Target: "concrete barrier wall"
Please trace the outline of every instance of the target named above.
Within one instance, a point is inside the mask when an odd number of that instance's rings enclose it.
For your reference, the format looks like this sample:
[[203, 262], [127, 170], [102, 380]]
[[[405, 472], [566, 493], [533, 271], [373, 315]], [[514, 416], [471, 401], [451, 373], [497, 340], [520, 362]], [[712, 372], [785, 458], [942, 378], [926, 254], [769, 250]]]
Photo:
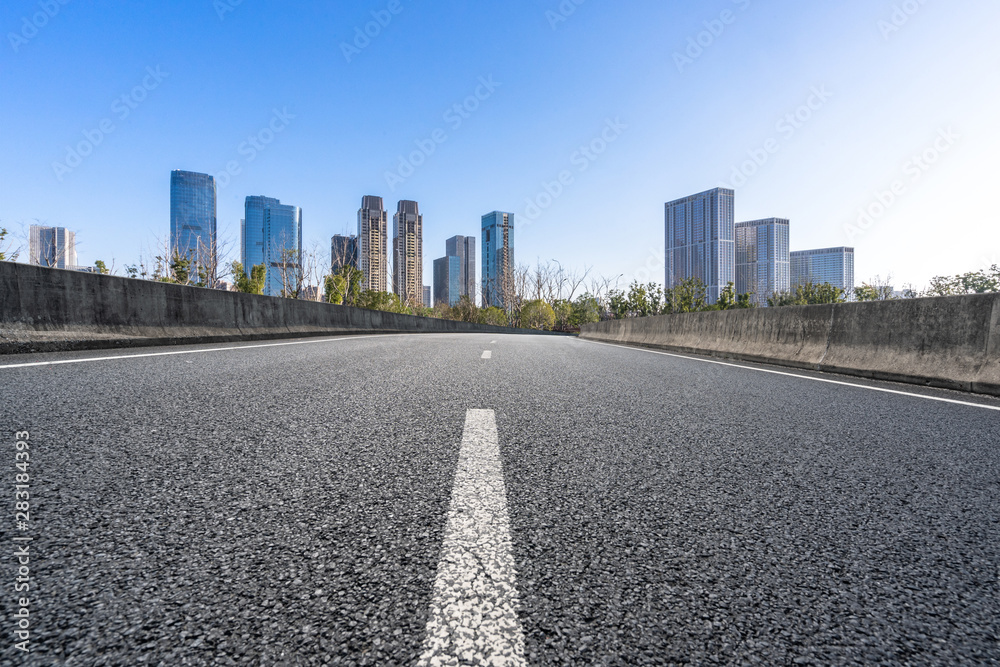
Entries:
[[327, 304], [229, 292], [5, 262], [0, 262], [0, 353], [106, 348], [356, 333], [428, 333], [467, 332], [494, 333], [539, 333], [522, 330], [395, 314]]
[[751, 361], [957, 389], [1000, 396], [1000, 294], [966, 296], [684, 314], [605, 322], [583, 326], [581, 338]]

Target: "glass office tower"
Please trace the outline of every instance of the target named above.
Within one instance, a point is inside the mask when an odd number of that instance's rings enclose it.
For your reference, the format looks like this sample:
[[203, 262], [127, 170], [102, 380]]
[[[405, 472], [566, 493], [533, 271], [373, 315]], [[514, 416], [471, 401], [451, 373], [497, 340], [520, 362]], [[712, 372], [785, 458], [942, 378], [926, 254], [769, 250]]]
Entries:
[[267, 275], [264, 293], [270, 296], [281, 296], [284, 289], [295, 290], [299, 278], [302, 249], [302, 212], [299, 207], [281, 204], [279, 200], [262, 196], [248, 196], [245, 201], [245, 218], [242, 224], [241, 245], [241, 256], [245, 270], [249, 273], [254, 265], [265, 264]]
[[817, 285], [827, 283], [844, 290], [849, 294], [854, 291], [854, 248], [842, 247], [819, 249], [791, 252], [790, 256], [791, 270], [791, 288], [801, 284], [812, 283]]
[[210, 175], [193, 172], [174, 170], [171, 174], [170, 250], [172, 257], [177, 256], [191, 260], [190, 274], [193, 282], [198, 282], [200, 271], [204, 270], [207, 285], [214, 285], [217, 271], [217, 194], [215, 178]]
[[434, 283], [434, 305], [444, 303], [451, 307], [457, 305], [462, 294], [461, 289], [461, 262], [459, 257], [453, 256], [447, 256], [434, 261], [433, 265]]
[[63, 227], [51, 227], [36, 225], [31, 225], [29, 229], [29, 263], [50, 268], [69, 269], [77, 268], [77, 259], [75, 233]]
[[737, 223], [735, 227], [736, 239], [736, 290], [738, 294], [751, 294], [755, 302], [762, 307], [766, 307], [768, 298], [776, 293], [788, 291], [790, 283], [789, 221], [785, 219], [772, 218], [760, 220]]
[[342, 267], [347, 266], [358, 268], [358, 240], [356, 236], [334, 235], [331, 240], [331, 269], [332, 273], [338, 273]]
[[669, 290], [689, 278], [699, 278], [706, 286], [708, 302], [714, 304], [727, 283], [735, 281], [735, 245], [734, 190], [717, 188], [705, 192], [670, 202], [665, 205], [665, 287]]
[[482, 304], [484, 308], [492, 306], [507, 308], [506, 300], [513, 288], [514, 254], [514, 239], [515, 217], [513, 213], [495, 211], [482, 216]]
[[459, 257], [459, 286], [460, 296], [467, 295], [475, 304], [476, 298], [476, 237], [456, 236], [446, 240], [446, 257]]

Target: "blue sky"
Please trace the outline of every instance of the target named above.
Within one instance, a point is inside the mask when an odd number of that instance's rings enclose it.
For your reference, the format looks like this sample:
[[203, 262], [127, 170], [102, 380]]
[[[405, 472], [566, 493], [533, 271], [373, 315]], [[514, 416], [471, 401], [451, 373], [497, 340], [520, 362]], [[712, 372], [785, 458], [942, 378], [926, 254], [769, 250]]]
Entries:
[[[578, 0], [510, 0], [504, 3], [412, 0], [338, 2], [203, 0], [142, 3], [107, 0], [7, 0], [0, 8], [0, 223], [15, 230], [36, 220], [76, 230], [81, 264], [103, 259], [121, 268], [166, 239], [169, 227], [169, 171], [176, 168], [222, 175], [234, 166], [219, 193], [219, 231], [236, 249], [245, 196], [263, 194], [303, 208], [305, 242], [328, 248], [330, 235], [354, 230], [362, 195], [382, 195], [391, 211], [399, 199], [417, 199], [424, 217], [425, 281], [452, 234], [479, 235], [480, 215], [496, 209], [518, 213], [516, 260], [521, 263], [552, 259], [599, 274], [662, 281], [663, 202], [721, 185], [736, 185], [736, 219], [790, 218], [793, 249], [850, 245], [857, 247], [857, 279], [892, 275], [897, 286], [1000, 262], [1000, 228], [995, 200], [1000, 150], [1000, 39], [1000, 5], [993, 0], [843, 0], [837, 3], [748, 0], [693, 2]], [[417, 153], [412, 174], [399, 163]], [[83, 141], [86, 157], [69, 155]], [[373, 36], [354, 42], [367, 27]]]

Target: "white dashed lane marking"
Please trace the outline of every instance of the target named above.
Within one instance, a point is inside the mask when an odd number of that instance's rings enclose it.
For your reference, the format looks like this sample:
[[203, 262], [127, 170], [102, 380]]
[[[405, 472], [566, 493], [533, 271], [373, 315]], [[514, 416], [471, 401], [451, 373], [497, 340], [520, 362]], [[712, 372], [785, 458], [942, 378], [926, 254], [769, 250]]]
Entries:
[[484, 351], [481, 357], [483, 359], [491, 359], [492, 355], [492, 351]]
[[500, 456], [495, 415], [492, 410], [468, 410], [454, 483], [443, 546], [435, 582], [431, 613], [419, 666], [480, 665], [495, 667], [521, 667], [526, 666], [523, 631], [517, 617], [518, 599], [505, 487]]

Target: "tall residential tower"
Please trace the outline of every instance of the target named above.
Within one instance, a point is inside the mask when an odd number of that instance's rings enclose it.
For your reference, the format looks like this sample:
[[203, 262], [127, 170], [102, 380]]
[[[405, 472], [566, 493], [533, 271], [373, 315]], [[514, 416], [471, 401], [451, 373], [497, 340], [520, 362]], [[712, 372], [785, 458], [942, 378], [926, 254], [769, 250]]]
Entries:
[[852, 293], [854, 288], [854, 248], [846, 247], [833, 247], [835, 248], [818, 249], [792, 252], [790, 256], [791, 270], [791, 287], [807, 283], [812, 283], [817, 285], [827, 283], [844, 290], [848, 293]]
[[423, 306], [422, 219], [417, 202], [404, 200], [399, 202], [397, 212], [394, 216], [393, 255], [393, 290], [403, 303], [410, 306]]
[[357, 236], [358, 256], [358, 268], [363, 274], [362, 289], [368, 291], [387, 292], [388, 267], [387, 250], [387, 225], [388, 219], [381, 196], [364, 196], [361, 207], [358, 212], [358, 232]]
[[665, 288], [670, 289], [690, 278], [700, 279], [705, 285], [709, 304], [715, 304], [721, 292], [729, 282], [735, 282], [735, 246], [734, 191], [730, 189], [717, 188], [705, 192], [670, 202], [665, 205]]
[[741, 294], [750, 293], [758, 306], [766, 307], [768, 297], [790, 289], [789, 221], [785, 219], [771, 218], [761, 220], [737, 223], [735, 227], [736, 239], [736, 293]]

